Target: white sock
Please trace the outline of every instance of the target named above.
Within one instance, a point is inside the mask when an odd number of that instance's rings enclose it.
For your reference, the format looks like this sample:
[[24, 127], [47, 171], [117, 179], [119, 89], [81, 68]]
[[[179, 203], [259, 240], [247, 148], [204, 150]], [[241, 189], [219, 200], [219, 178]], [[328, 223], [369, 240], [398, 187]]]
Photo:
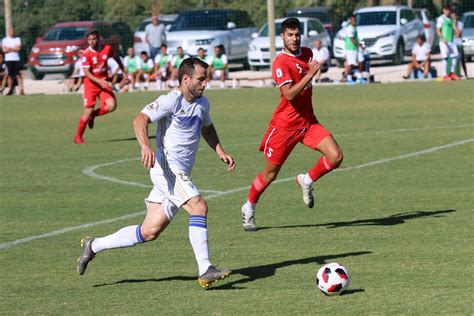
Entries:
[[360, 71], [355, 71], [355, 75], [357, 79], [361, 79], [362, 76]]
[[457, 56], [456, 58], [452, 58], [451, 61], [451, 73], [455, 73], [457, 62], [458, 61]]
[[303, 182], [307, 185], [312, 185], [313, 181], [314, 182], [310, 177], [308, 173], [307, 172], [304, 176]]
[[250, 210], [255, 212], [255, 206], [256, 204], [251, 202], [248, 200], [247, 200], [244, 206], [245, 206], [246, 209]]
[[157, 79], [156, 82], [157, 90], [161, 90], [161, 87], [162, 83], [161, 79]]
[[446, 76], [447, 76], [447, 59], [443, 58], [442, 60], [441, 69], [441, 73], [443, 77]]
[[146, 83], [145, 81], [144, 86], [147, 90], [149, 86], [149, 83], [147, 82]]
[[225, 88], [225, 82], [221, 82], [220, 84], [220, 88]]
[[353, 80], [352, 75], [347, 75], [347, 81], [352, 81]]
[[195, 256], [198, 265], [199, 271], [199, 276], [205, 273], [211, 264], [209, 260], [208, 238], [207, 221], [207, 216], [191, 215], [189, 219], [189, 237]]
[[122, 228], [113, 234], [100, 238], [95, 238], [92, 243], [91, 246], [93, 252], [97, 253], [103, 250], [118, 248], [134, 246], [136, 244], [145, 242], [140, 230], [142, 225], [133, 225]]

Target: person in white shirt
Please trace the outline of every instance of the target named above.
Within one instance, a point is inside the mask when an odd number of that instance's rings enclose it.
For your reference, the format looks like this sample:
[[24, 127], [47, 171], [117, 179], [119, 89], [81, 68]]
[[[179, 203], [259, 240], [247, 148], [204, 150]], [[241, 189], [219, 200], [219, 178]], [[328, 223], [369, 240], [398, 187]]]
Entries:
[[327, 72], [329, 68], [330, 60], [330, 56], [329, 51], [326, 47], [322, 46], [322, 41], [318, 39], [314, 41], [314, 47], [312, 48], [313, 56], [313, 60], [317, 60], [320, 65], [320, 70], [313, 78], [314, 82], [321, 82], [321, 74]]
[[16, 79], [18, 83], [20, 91], [20, 95], [24, 95], [24, 90], [23, 79], [20, 71], [21, 71], [22, 66], [19, 53], [21, 49], [22, 45], [20, 37], [15, 36], [14, 28], [10, 27], [7, 32], [7, 37], [3, 38], [2, 43], [2, 49], [5, 55], [5, 60], [7, 67], [8, 71], [7, 84], [7, 88], [3, 92], [4, 95], [8, 95], [13, 92], [13, 88], [14, 80]]
[[70, 77], [66, 82], [67, 91], [70, 92], [75, 92], [79, 90], [83, 83], [84, 77], [84, 72], [82, 66], [82, 56], [84, 51], [81, 48], [77, 53], [77, 59], [74, 65], [74, 69], [73, 72]]
[[[124, 76], [124, 74], [116, 60], [113, 58], [108, 58], [107, 63], [108, 73], [108, 77], [112, 84], [114, 91], [119, 92], [127, 92], [128, 90], [128, 85], [130, 81], [129, 79], [123, 80]], [[123, 61], [121, 57], [118, 57], [122, 60], [123, 65]]]
[[[419, 35], [417, 38], [412, 50], [412, 60], [410, 64], [408, 64], [407, 72], [405, 76], [402, 77], [405, 79], [409, 79], [411, 75], [413, 70], [423, 70], [424, 78], [428, 78], [430, 70], [431, 62], [431, 48], [429, 44], [424, 40], [424, 35]], [[416, 72], [415, 75], [416, 78]]]
[[[135, 133], [141, 148], [141, 161], [144, 167], [150, 169], [150, 176], [154, 186], [146, 200], [147, 214], [142, 224], [124, 227], [113, 234], [99, 238], [86, 237], [82, 239], [83, 252], [77, 263], [77, 269], [80, 275], [84, 274], [88, 264], [98, 252], [108, 249], [127, 247], [154, 240], [164, 231], [181, 207], [189, 213], [189, 237], [198, 266], [198, 283], [206, 289], [213, 283], [228, 276], [231, 270], [218, 269], [211, 263], [208, 248], [207, 214], [208, 206], [190, 177], [195, 160], [201, 135], [222, 161], [228, 165], [228, 170], [232, 171], [235, 167], [234, 159], [224, 151], [211, 119], [209, 101], [203, 95], [206, 85], [208, 65], [196, 57], [184, 59], [179, 69], [179, 88], [159, 97], [153, 102], [147, 105], [135, 118], [133, 122]], [[153, 122], [157, 122], [156, 153], [152, 150], [148, 133], [148, 125]]]
[[155, 15], [151, 17], [151, 23], [145, 27], [145, 41], [149, 46], [150, 54], [150, 58], [154, 61], [155, 56], [159, 53], [161, 45], [166, 43], [166, 29], [164, 25], [159, 23], [159, 18]]

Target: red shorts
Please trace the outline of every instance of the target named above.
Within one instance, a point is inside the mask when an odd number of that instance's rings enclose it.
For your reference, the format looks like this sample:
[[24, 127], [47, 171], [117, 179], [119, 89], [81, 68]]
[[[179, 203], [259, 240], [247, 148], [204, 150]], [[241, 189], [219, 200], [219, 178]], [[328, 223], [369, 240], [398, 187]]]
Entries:
[[99, 98], [102, 106], [105, 104], [105, 101], [111, 98], [116, 99], [112, 89], [109, 87], [103, 88], [96, 84], [91, 83], [87, 81], [84, 85], [84, 93], [83, 98], [84, 102], [83, 104], [85, 108], [94, 107], [96, 102], [96, 99]]
[[281, 166], [285, 161], [298, 142], [300, 142], [312, 149], [316, 149], [319, 143], [326, 137], [331, 136], [330, 132], [325, 129], [320, 123], [311, 125], [308, 129], [288, 130], [269, 127], [261, 143], [259, 150], [263, 152], [267, 160], [274, 165]]

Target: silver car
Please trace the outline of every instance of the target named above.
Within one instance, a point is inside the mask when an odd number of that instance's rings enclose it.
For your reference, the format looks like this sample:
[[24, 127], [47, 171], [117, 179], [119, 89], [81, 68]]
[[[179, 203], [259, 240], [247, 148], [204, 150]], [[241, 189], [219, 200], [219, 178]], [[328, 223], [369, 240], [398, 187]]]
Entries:
[[474, 11], [469, 11], [471, 12], [467, 12], [463, 15], [462, 20], [464, 28], [462, 33], [462, 37], [464, 53], [465, 56], [472, 61], [474, 57]]
[[436, 28], [436, 23], [432, 17], [427, 9], [413, 9], [417, 17], [422, 21], [424, 29], [424, 33], [426, 41], [432, 48], [432, 49], [436, 47], [438, 44]]
[[[253, 39], [251, 43], [247, 54], [248, 58], [248, 62], [252, 70], [258, 70], [259, 68], [270, 67], [269, 39], [268, 34], [268, 26], [266, 23], [260, 30], [259, 32], [252, 35]], [[331, 40], [329, 34], [320, 21], [316, 18], [298, 17], [301, 24], [301, 46], [313, 48], [313, 43], [316, 39], [320, 39], [322, 41], [322, 45], [330, 49]], [[275, 43], [277, 52], [283, 49], [283, 42], [280, 35], [281, 31], [281, 24], [286, 18], [275, 19], [275, 26], [276, 34]]]

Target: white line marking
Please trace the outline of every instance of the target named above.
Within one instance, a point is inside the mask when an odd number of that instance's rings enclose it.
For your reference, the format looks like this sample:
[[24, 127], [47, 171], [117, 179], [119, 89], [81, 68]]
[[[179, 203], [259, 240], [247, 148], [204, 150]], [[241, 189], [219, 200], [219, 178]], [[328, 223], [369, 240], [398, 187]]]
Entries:
[[[147, 188], [151, 188], [152, 185], [118, 179], [113, 177], [101, 175], [95, 172], [99, 168], [136, 160], [138, 160], [141, 158], [128, 158], [130, 159], [125, 159], [97, 165], [91, 166], [83, 169], [82, 173], [95, 179], [107, 181], [120, 184], [140, 187]], [[470, 127], [474, 126], [474, 124], [464, 124], [466, 125], [446, 126], [441, 126], [421, 128], [416, 128], [396, 129], [384, 131], [373, 131], [354, 133], [335, 134], [334, 137], [349, 136], [378, 135], [383, 134], [394, 133], [411, 132], [433, 130], [438, 129], [442, 129], [461, 128]], [[253, 142], [244, 143], [232, 144], [226, 146], [226, 148], [233, 147], [237, 147], [253, 145], [258, 145], [261, 143]], [[200, 189], [201, 192], [206, 193], [221, 193], [221, 191]], [[202, 147], [198, 150], [203, 150], [208, 149], [207, 147]]]
[[[43, 234], [28, 237], [9, 242], [3, 243], [0, 244], [0, 249], [6, 249], [20, 244], [29, 242], [33, 240], [50, 237], [82, 229], [110, 223], [143, 215], [146, 211], [141, 211], [110, 219], [88, 223], [77, 226], [69, 227]], [[337, 172], [361, 169], [367, 167], [394, 161], [427, 154], [439, 151], [441, 150], [474, 142], [474, 138], [471, 138], [462, 140], [451, 143], [422, 150], [394, 157], [382, 159], [354, 166], [334, 170]], [[209, 200], [222, 196], [247, 190], [251, 187], [246, 185], [246, 187], [242, 187], [209, 195], [204, 198]], [[285, 178], [277, 180], [272, 183], [273, 185], [294, 180], [294, 177]], [[130, 159], [121, 161], [129, 161]]]

